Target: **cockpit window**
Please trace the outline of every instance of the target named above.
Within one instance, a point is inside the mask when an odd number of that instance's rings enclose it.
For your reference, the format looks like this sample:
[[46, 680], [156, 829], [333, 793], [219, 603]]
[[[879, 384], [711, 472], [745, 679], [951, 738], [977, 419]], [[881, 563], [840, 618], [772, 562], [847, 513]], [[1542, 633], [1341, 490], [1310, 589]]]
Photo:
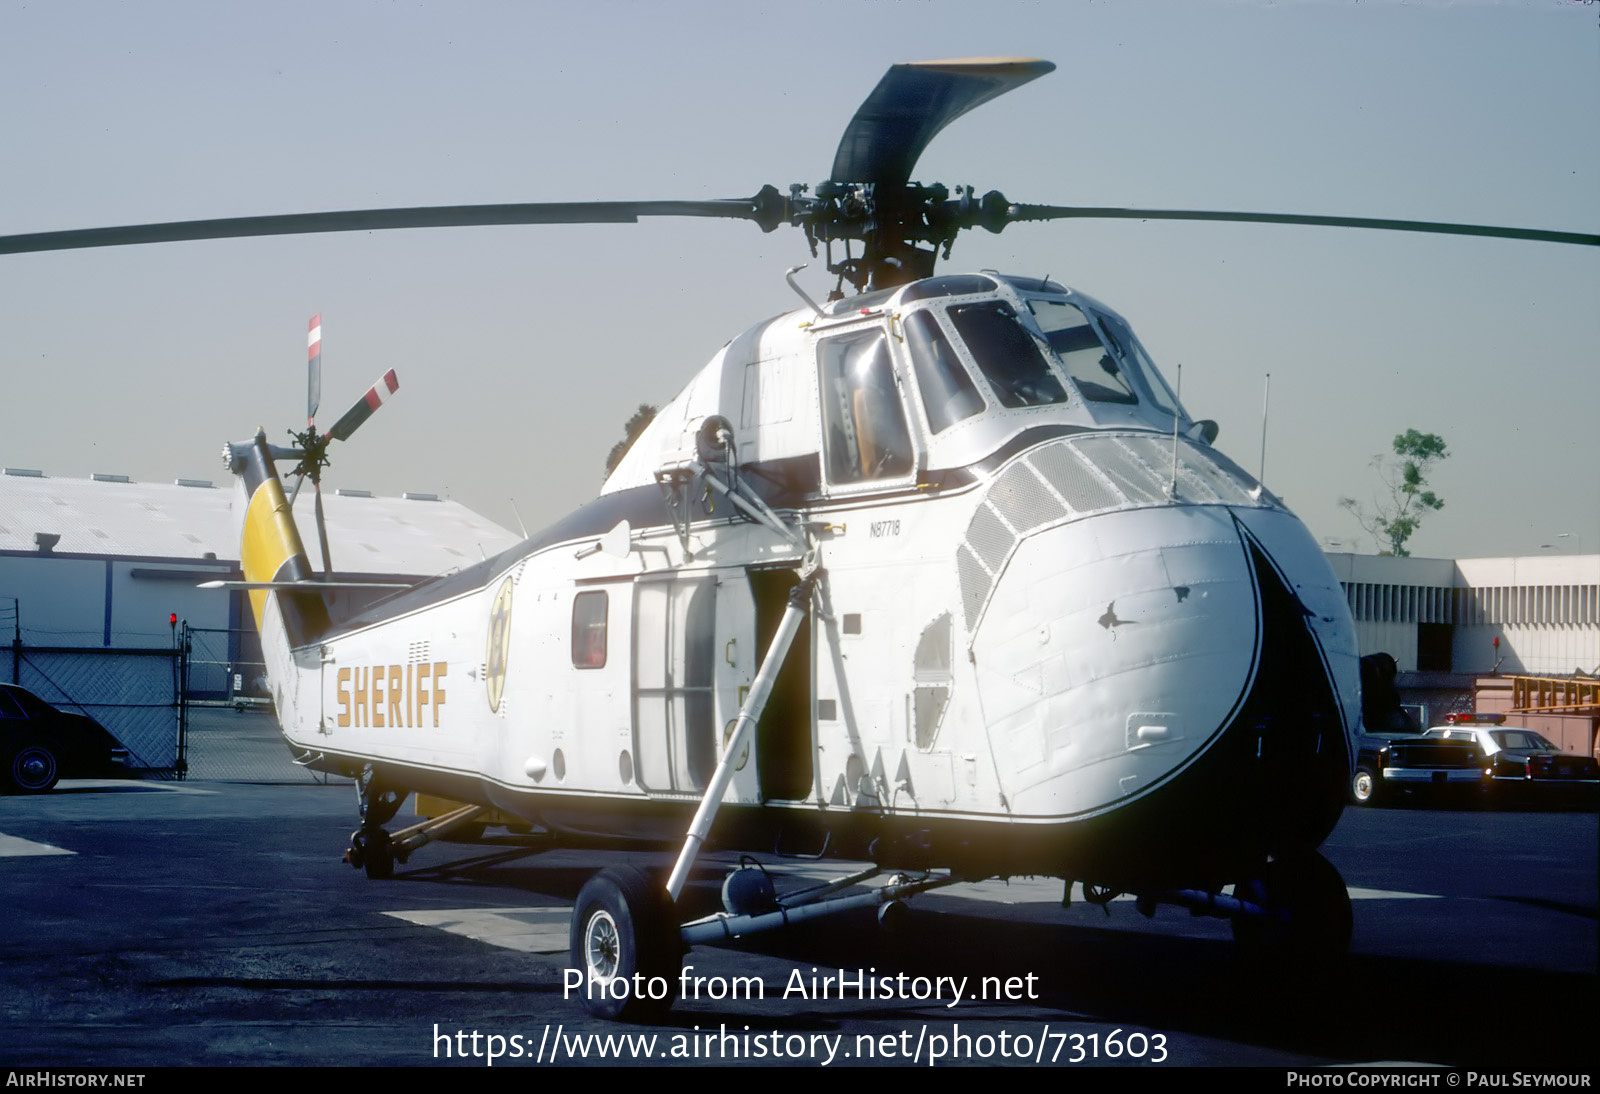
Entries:
[[866, 293], [832, 302], [824, 308], [829, 316], [837, 316], [864, 312], [881, 305], [894, 295], [897, 289], [886, 289]]
[[1125, 368], [1142, 373], [1153, 402], [1158, 409], [1168, 414], [1179, 416], [1181, 412], [1177, 398], [1171, 391], [1135, 336], [1124, 322], [1112, 315], [1101, 315], [1100, 319], [1102, 332], [1115, 353], [1122, 361]]
[[937, 319], [930, 311], [916, 311], [906, 318], [904, 326], [907, 345], [931, 432], [937, 434], [949, 426], [982, 411], [986, 403], [952, 347]]
[[1122, 372], [1122, 367], [1102, 341], [1083, 312], [1066, 301], [1030, 299], [1027, 304], [1046, 339], [1085, 398], [1090, 401], [1133, 405], [1139, 402], [1134, 390]]
[[1015, 311], [1003, 301], [985, 301], [948, 308], [948, 315], [1003, 406], [1011, 408], [1054, 404], [1067, 401], [1067, 393], [1032, 337], [1019, 323]]
[[1016, 289], [1020, 292], [1030, 294], [1051, 294], [1066, 295], [1068, 291], [1065, 287], [1047, 278], [1043, 279], [1004, 274], [998, 275], [1000, 280]]
[[824, 450], [829, 480], [837, 485], [907, 475], [913, 468], [913, 454], [909, 431], [882, 328], [827, 339], [818, 344], [824, 433]]
[[949, 296], [965, 295], [992, 291], [997, 287], [995, 281], [986, 276], [975, 274], [956, 274], [922, 280], [907, 287], [901, 297], [901, 303], [909, 303], [918, 300]]

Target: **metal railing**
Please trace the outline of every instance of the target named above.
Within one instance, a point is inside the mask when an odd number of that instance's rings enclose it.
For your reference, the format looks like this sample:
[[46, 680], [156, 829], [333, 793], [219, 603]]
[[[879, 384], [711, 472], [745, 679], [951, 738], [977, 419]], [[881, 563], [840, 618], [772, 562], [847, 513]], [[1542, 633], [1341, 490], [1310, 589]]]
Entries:
[[1600, 678], [1512, 676], [1512, 706], [1509, 713], [1600, 715]]

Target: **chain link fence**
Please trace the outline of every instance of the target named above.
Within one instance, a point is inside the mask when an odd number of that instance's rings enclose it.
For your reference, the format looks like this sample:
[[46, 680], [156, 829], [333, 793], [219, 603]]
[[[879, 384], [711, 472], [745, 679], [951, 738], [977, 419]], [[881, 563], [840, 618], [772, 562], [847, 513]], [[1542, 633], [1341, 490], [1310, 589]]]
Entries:
[[188, 780], [201, 780], [282, 784], [291, 783], [307, 784], [346, 781], [308, 770], [295, 764], [289, 748], [281, 734], [276, 716], [271, 706], [223, 704], [192, 701], [188, 706], [185, 737]]
[[331, 777], [297, 766], [282, 736], [270, 697], [265, 665], [255, 631], [244, 629], [216, 629], [185, 627], [183, 750], [188, 779], [266, 783], [326, 783]]
[[105, 727], [129, 752], [129, 768], [146, 777], [266, 783], [327, 783], [331, 778], [296, 765], [280, 731], [267, 686], [265, 667], [254, 631], [185, 628], [172, 649], [26, 646], [13, 640], [1, 674], [58, 709], [86, 715]]
[[218, 629], [186, 627], [184, 634], [186, 657], [184, 671], [183, 694], [190, 703], [227, 703], [243, 708], [252, 705], [271, 705], [265, 664], [254, 632], [242, 629]]
[[11, 661], [11, 680], [58, 709], [86, 715], [104, 726], [130, 753], [130, 766], [170, 777], [178, 771], [181, 711], [181, 657], [180, 649], [137, 649], [23, 646], [13, 642]]

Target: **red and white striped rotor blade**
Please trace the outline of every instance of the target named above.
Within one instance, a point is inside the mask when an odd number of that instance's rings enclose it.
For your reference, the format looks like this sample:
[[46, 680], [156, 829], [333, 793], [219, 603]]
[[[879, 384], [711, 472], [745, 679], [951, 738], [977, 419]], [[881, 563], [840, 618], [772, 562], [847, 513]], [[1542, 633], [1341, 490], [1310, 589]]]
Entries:
[[346, 440], [362, 424], [399, 388], [395, 371], [390, 369], [333, 425], [328, 435], [337, 440]]
[[321, 352], [321, 317], [319, 313], [310, 319], [308, 330], [308, 427], [314, 424], [315, 414], [320, 404]]

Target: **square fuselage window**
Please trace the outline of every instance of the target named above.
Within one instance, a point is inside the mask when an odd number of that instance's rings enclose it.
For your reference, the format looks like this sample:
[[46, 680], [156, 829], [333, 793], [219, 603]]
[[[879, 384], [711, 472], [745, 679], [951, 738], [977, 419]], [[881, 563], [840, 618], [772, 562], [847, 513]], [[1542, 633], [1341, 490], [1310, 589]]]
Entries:
[[603, 668], [606, 663], [608, 594], [602, 590], [578, 593], [574, 600], [572, 627], [572, 662], [575, 668], [586, 669]]

